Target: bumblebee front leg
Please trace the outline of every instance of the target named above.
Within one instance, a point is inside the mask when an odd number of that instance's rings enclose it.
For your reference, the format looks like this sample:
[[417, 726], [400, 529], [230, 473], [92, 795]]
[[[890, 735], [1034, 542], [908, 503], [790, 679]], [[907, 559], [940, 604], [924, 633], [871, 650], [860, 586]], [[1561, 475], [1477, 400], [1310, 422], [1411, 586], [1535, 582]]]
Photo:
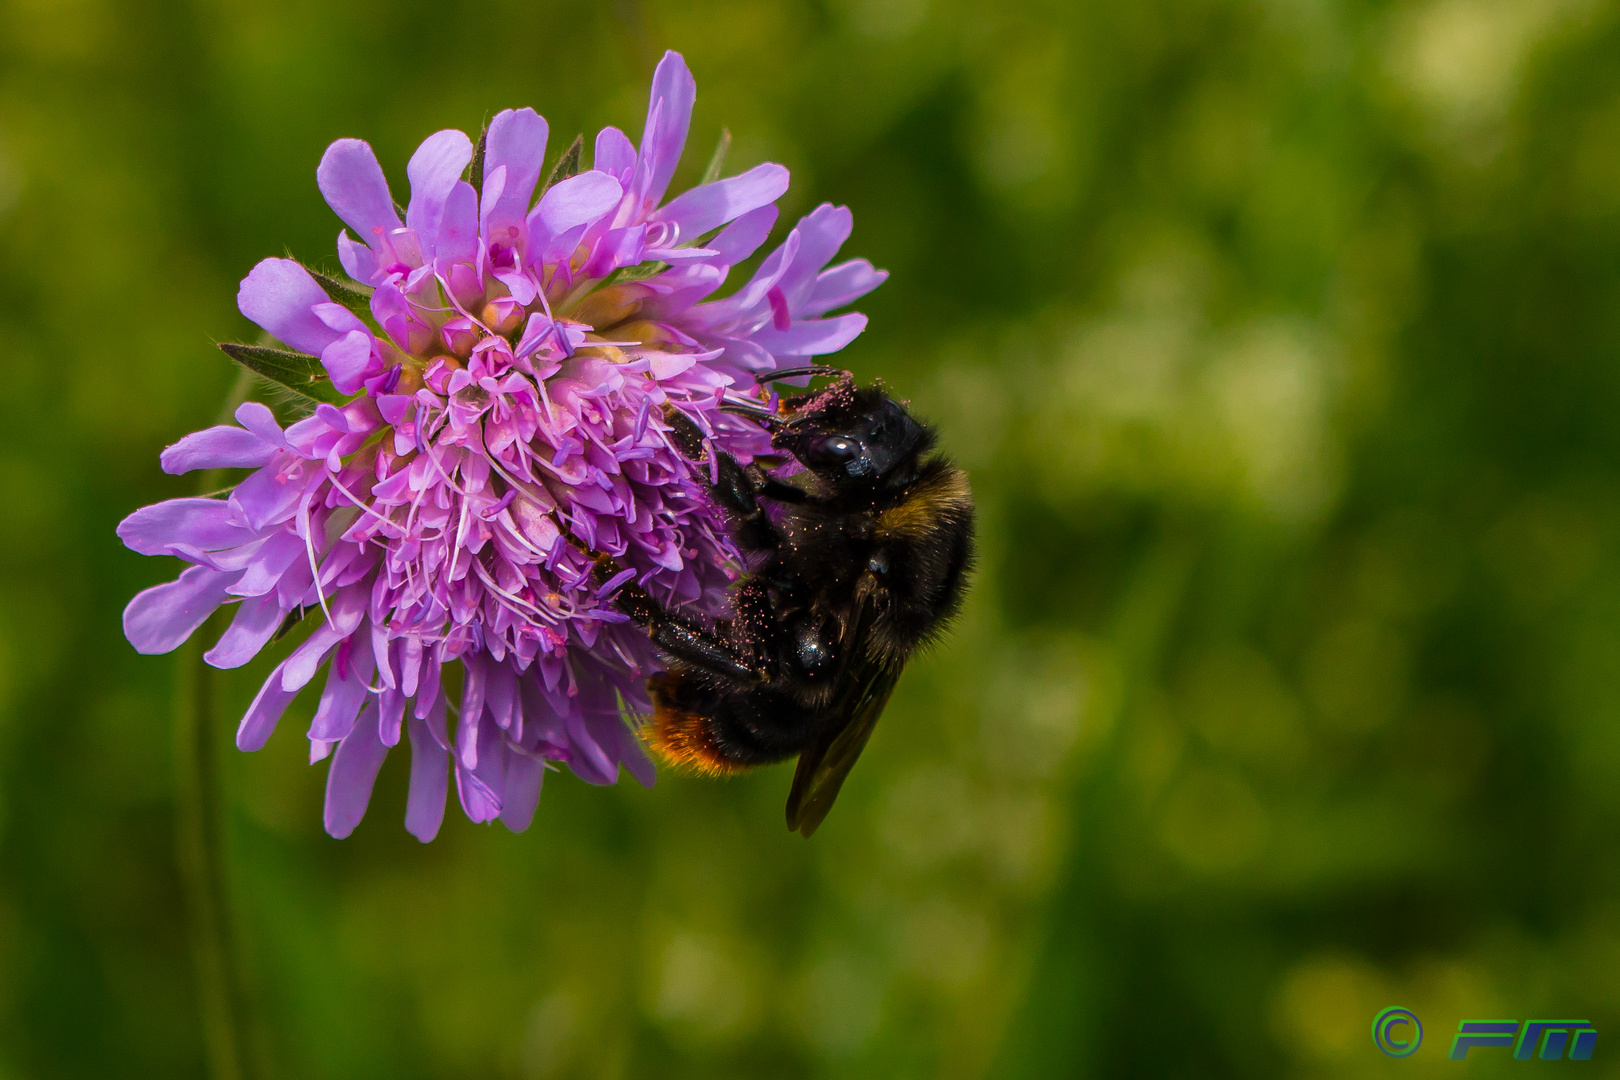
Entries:
[[[770, 478], [756, 466], [744, 467], [728, 454], [714, 448], [716, 479], [707, 485], [712, 497], [733, 517], [735, 538], [742, 548], [758, 551], [771, 550], [781, 546], [782, 537], [760, 507], [758, 499], [762, 496], [786, 502], [803, 502], [808, 496], [803, 490]], [[665, 403], [662, 415], [671, 428], [672, 440], [683, 455], [695, 463], [708, 463], [704, 434], [693, 421], [672, 404]]]
[[[773, 679], [770, 666], [723, 634], [709, 630], [690, 616], [667, 609], [633, 581], [620, 587], [613, 599], [613, 606], [646, 630], [654, 644], [672, 657], [694, 667], [737, 682], [763, 684]], [[598, 556], [595, 572], [606, 581], [619, 572], [619, 565], [609, 556]], [[730, 629], [730, 622], [720, 622], [718, 626]]]

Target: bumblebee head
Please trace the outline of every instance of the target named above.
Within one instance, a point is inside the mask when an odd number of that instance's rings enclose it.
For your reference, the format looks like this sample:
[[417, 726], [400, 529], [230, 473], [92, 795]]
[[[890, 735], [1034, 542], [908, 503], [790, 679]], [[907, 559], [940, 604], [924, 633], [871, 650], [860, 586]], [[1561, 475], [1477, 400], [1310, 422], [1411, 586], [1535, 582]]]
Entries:
[[909, 472], [901, 467], [932, 446], [929, 431], [879, 387], [856, 388], [852, 376], [840, 371], [841, 379], [825, 389], [797, 396], [784, 403], [790, 410], [773, 435], [772, 445], [791, 454], [815, 474], [834, 484], [878, 484], [898, 471]]
[[898, 404], [877, 389], [857, 390], [854, 401], [847, 407], [830, 409], [805, 417], [772, 440], [775, 445], [791, 453], [812, 471], [831, 481], [879, 481], [916, 452], [924, 439], [925, 429]]

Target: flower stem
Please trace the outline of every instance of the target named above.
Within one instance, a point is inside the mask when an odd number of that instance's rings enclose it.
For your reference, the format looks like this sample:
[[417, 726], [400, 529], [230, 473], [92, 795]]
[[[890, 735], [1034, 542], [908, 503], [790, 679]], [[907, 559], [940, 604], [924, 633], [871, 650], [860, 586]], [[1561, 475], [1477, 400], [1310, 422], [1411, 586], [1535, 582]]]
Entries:
[[183, 879], [208, 1073], [215, 1080], [248, 1080], [243, 1041], [245, 1012], [238, 959], [228, 913], [230, 909], [223, 844], [223, 803], [220, 780], [218, 734], [218, 676], [203, 660], [206, 644], [196, 635], [180, 651], [175, 719], [177, 852]]
[[[249, 1030], [247, 998], [233, 926], [224, 842], [225, 810], [221, 780], [219, 704], [222, 689], [218, 673], [203, 660], [207, 644], [216, 637], [223, 620], [218, 612], [178, 651], [174, 744], [176, 756], [176, 852], [184, 890], [208, 1072], [212, 1080], [251, 1080], [263, 1071], [251, 1068], [246, 1038]], [[228, 415], [246, 396], [252, 377], [239, 378], [222, 411]], [[223, 478], [217, 471], [203, 475], [198, 492], [205, 493], [219, 487]]]

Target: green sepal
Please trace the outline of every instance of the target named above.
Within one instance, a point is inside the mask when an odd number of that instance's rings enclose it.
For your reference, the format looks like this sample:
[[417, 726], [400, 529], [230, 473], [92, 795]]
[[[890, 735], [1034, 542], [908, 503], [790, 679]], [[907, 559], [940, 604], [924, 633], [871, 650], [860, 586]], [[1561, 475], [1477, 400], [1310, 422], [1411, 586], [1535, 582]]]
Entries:
[[619, 270], [615, 279], [615, 283], [644, 281], [659, 275], [669, 268], [669, 264], [661, 261], [653, 260]]
[[370, 287], [329, 274], [300, 262], [299, 264], [321, 287], [331, 300], [340, 304], [361, 317], [371, 316], [370, 298], [374, 290]]
[[723, 165], [732, 141], [732, 137], [728, 128], [722, 127], [721, 133], [716, 146], [700, 181], [700, 186], [711, 183], [719, 179]]
[[482, 128], [473, 157], [464, 176], [476, 191], [482, 192], [485, 157], [489, 127], [487, 119]]
[[575, 139], [560, 156], [540, 190], [541, 195], [556, 183], [575, 175], [580, 171], [583, 145], [583, 135], [577, 135]]
[[278, 642], [283, 638], [299, 623], [305, 618], [307, 612], [304, 606], [300, 605], [287, 613], [279, 627], [273, 634], [272, 641]]
[[590, 290], [591, 295], [619, 284], [644, 281], [656, 276], [669, 268], [669, 264], [661, 261], [653, 260], [628, 267], [620, 268], [601, 280], [598, 285]]
[[220, 343], [219, 348], [235, 361], [256, 374], [297, 395], [316, 403], [342, 404], [348, 399], [335, 389], [317, 357], [283, 349], [234, 343]]

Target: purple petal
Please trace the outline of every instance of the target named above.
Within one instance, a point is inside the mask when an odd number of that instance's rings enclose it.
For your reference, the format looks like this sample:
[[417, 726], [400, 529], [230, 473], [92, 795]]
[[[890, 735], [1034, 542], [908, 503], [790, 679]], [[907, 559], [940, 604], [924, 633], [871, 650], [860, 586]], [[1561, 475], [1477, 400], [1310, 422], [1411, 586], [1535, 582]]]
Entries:
[[542, 246], [549, 240], [577, 227], [591, 223], [611, 212], [622, 199], [623, 190], [619, 182], [606, 172], [591, 170], [560, 181], [547, 190], [528, 219], [531, 245]]
[[500, 797], [490, 786], [472, 771], [457, 763], [454, 767], [458, 793], [464, 812], [471, 821], [478, 823], [490, 822], [500, 815], [501, 807]]
[[693, 308], [690, 316], [700, 325], [719, 326], [750, 313], [765, 301], [768, 293], [788, 270], [796, 257], [800, 246], [799, 230], [793, 230], [780, 246], [765, 258], [748, 284], [732, 296]]
[[583, 270], [584, 276], [601, 277], [619, 267], [633, 265], [642, 261], [645, 245], [646, 224], [641, 224], [628, 227], [609, 230], [597, 246]]
[[849, 208], [823, 204], [800, 220], [794, 230], [800, 237], [799, 251], [778, 284], [793, 305], [800, 303], [809, 295], [817, 275], [837, 253], [852, 231], [853, 218]]
[[661, 381], [677, 377], [696, 365], [698, 358], [690, 353], [661, 353], [653, 352], [648, 355], [649, 371], [654, 379]]
[[498, 203], [505, 189], [508, 169], [503, 165], [491, 168], [486, 164], [480, 194], [481, 213], [486, 217], [488, 208]]
[[[462, 763], [463, 754], [458, 754], [456, 764], [457, 785], [464, 811], [471, 820], [481, 823], [493, 820], [500, 814], [504, 797], [505, 762], [509, 754], [494, 724], [479, 723], [477, 737], [477, 767], [469, 767]], [[461, 733], [458, 726], [458, 742]]]
[[507, 769], [503, 804], [500, 816], [501, 821], [514, 833], [520, 833], [526, 830], [531, 823], [539, 801], [545, 769], [542, 762], [519, 753], [513, 752]]
[[238, 295], [238, 306], [244, 315], [294, 349], [317, 354], [338, 335], [312, 311], [316, 305], [328, 303], [330, 299], [303, 267], [290, 259], [270, 258], [259, 262], [241, 282]]
[[329, 651], [340, 641], [356, 631], [365, 613], [369, 597], [363, 589], [346, 587], [335, 596], [328, 594], [328, 606], [331, 612], [332, 621], [317, 628], [283, 663], [283, 688], [295, 692], [312, 680]]
[[630, 180], [636, 161], [635, 148], [621, 130], [610, 126], [601, 130], [594, 141], [593, 168], [611, 175], [623, 185]]
[[379, 706], [380, 710], [379, 723], [380, 736], [385, 745], [391, 747], [398, 744], [407, 700], [405, 695], [395, 688], [383, 691]]
[[167, 474], [178, 475], [197, 469], [230, 468], [256, 468], [267, 463], [275, 447], [266, 443], [256, 435], [232, 425], [221, 425], [190, 434], [164, 450], [160, 457], [160, 465]]
[[308, 731], [311, 741], [333, 741], [345, 738], [354, 724], [356, 716], [369, 697], [369, 680], [373, 670], [374, 661], [370, 649], [354, 648], [350, 654], [348, 669], [340, 674], [337, 660], [330, 667], [326, 684]]
[[656, 768], [645, 752], [640, 739], [630, 731], [623, 720], [616, 713], [603, 713], [594, 718], [593, 728], [602, 744], [610, 748], [609, 752], [618, 758], [626, 770], [645, 788], [653, 788], [656, 778]]
[[740, 216], [708, 243], [709, 247], [720, 253], [710, 261], [727, 266], [734, 265], [748, 258], [765, 242], [778, 216], [778, 208], [774, 205], [765, 205]]
[[345, 334], [325, 347], [320, 354], [321, 363], [330, 376], [334, 390], [346, 395], [358, 392], [371, 359], [373, 339], [367, 331], [355, 330]]
[[464, 767], [474, 769], [478, 766], [485, 690], [485, 680], [482, 666], [471, 662], [471, 657], [464, 657], [464, 673], [463, 696], [460, 708], [456, 736], [457, 761]]
[[270, 409], [260, 402], [246, 402], [237, 408], [234, 415], [238, 423], [264, 441], [282, 449], [290, 449], [287, 443], [283, 432]]
[[313, 310], [317, 317], [336, 334], [344, 334], [354, 330], [364, 330], [367, 326], [354, 312], [340, 304], [334, 303], [318, 304]]
[[270, 673], [241, 722], [236, 737], [236, 745], [242, 751], [256, 751], [266, 743], [287, 706], [296, 695], [297, 691], [286, 691], [282, 685], [282, 672], [285, 662]]
[[401, 227], [385, 177], [370, 146], [358, 139], [340, 139], [329, 146], [317, 169], [318, 187], [331, 208], [374, 251], [381, 251], [385, 245], [384, 237], [393, 230]]
[[242, 601], [230, 626], [212, 649], [205, 653], [204, 660], [215, 668], [228, 669], [238, 667], [253, 659], [270, 640], [286, 617], [274, 593]]
[[794, 313], [801, 318], [815, 317], [848, 304], [868, 293], [883, 283], [889, 275], [887, 271], [877, 270], [866, 259], [855, 259], [830, 268], [819, 274], [807, 300], [797, 306]]
[[394, 654], [400, 676], [398, 684], [400, 690], [407, 699], [415, 695], [421, 667], [423, 646], [419, 636], [400, 638]]
[[650, 96], [648, 118], [641, 141], [631, 190], [640, 206], [648, 210], [658, 205], [668, 187], [684, 147], [695, 97], [695, 82], [681, 55], [668, 50], [656, 69]]
[[238, 575], [215, 571], [205, 567], [193, 566], [184, 571], [177, 580], [142, 591], [129, 602], [123, 613], [123, 627], [127, 638], [139, 653], [150, 655], [170, 652], [188, 639], [226, 598], [228, 587]]
[[496, 270], [493, 276], [507, 286], [514, 301], [520, 305], [526, 305], [532, 302], [539, 292], [532, 279], [526, 272], [519, 270]]
[[376, 706], [368, 705], [349, 733], [339, 745], [329, 769], [324, 814], [325, 829], [333, 838], [342, 839], [350, 835], [364, 816], [376, 778], [387, 752], [379, 737]]
[[746, 381], [752, 381], [752, 373], [768, 371], [777, 366], [776, 359], [766, 350], [749, 339], [724, 339], [723, 369], [730, 371], [732, 369]]
[[485, 685], [485, 699], [489, 713], [499, 728], [511, 732], [515, 715], [520, 716], [521, 710], [517, 708], [517, 689], [513, 669], [503, 664], [494, 664], [487, 667]]
[[641, 741], [627, 730], [620, 738], [621, 746], [621, 760], [624, 767], [644, 788], [652, 788], [655, 784], [657, 771], [654, 763], [647, 753]]
[[473, 187], [464, 181], [454, 185], [445, 202], [439, 226], [435, 248], [435, 258], [447, 262], [470, 262], [476, 257], [478, 240], [478, 196]]
[[776, 356], [814, 356], [839, 351], [856, 338], [867, 326], [867, 316], [858, 312], [830, 318], [793, 323], [787, 330], [764, 329], [753, 334], [752, 340]]
[[412, 157], [407, 167], [411, 190], [411, 198], [405, 224], [430, 244], [438, 235], [442, 214], [446, 202], [472, 157], [474, 148], [467, 136], [459, 130], [448, 129], [435, 133], [423, 142]]
[[643, 317], [656, 322], [684, 322], [688, 310], [713, 292], [723, 283], [729, 268], [705, 262], [694, 261], [666, 272], [659, 279], [660, 285], [668, 287], [669, 291], [653, 295], [644, 301], [641, 311]]
[[529, 210], [529, 204], [543, 164], [548, 132], [546, 121], [530, 108], [504, 110], [491, 121], [487, 135], [485, 165], [486, 175], [498, 168], [506, 168], [505, 182], [499, 195], [493, 198], [486, 196], [482, 210], [481, 225], [486, 241], [514, 246], [515, 236], [504, 235], [503, 231], [522, 223]]
[[303, 541], [293, 531], [282, 529], [256, 545], [251, 558], [245, 561], [245, 572], [230, 588], [231, 595], [241, 597], [256, 597], [276, 590], [288, 568], [296, 561], [306, 557]]
[[610, 785], [616, 782], [618, 769], [616, 763], [597, 743], [585, 720], [573, 709], [564, 717], [571, 750], [568, 763], [576, 776], [588, 783], [596, 785]]
[[440, 696], [441, 662], [430, 652], [425, 652], [418, 676], [414, 716], [419, 719], [429, 720], [440, 739], [441, 745], [448, 747], [448, 740], [444, 735], [444, 708], [440, 707], [435, 722], [433, 711], [436, 700]]
[[[421, 842], [428, 843], [436, 837], [443, 820], [448, 786], [448, 752], [433, 736], [428, 722], [412, 718], [407, 725], [411, 749], [411, 769], [405, 822], [407, 830]], [[443, 721], [444, 701], [440, 696], [435, 703], [441, 726]]]
[[280, 687], [288, 693], [296, 693], [313, 680], [327, 656], [345, 635], [341, 629], [327, 624], [318, 627], [296, 648], [278, 668], [282, 673]]
[[669, 223], [679, 227], [678, 242], [688, 242], [745, 214], [772, 203], [788, 189], [789, 170], [777, 164], [765, 163], [740, 175], [691, 189], [679, 196], [652, 216], [652, 221]]
[[221, 500], [202, 498], [181, 498], [144, 507], [127, 516], [117, 527], [117, 535], [130, 549], [144, 555], [170, 554], [169, 546], [178, 543], [204, 550], [213, 550], [241, 544], [253, 538], [251, 533], [233, 520], [229, 504]]
[[379, 269], [376, 255], [371, 248], [354, 240], [346, 230], [340, 230], [337, 242], [340, 263], [351, 278], [362, 283], [375, 283]]
[[638, 572], [634, 568], [622, 570], [603, 583], [597, 590], [596, 594], [598, 599], [611, 595], [619, 589], [623, 584], [636, 576]]
[[306, 481], [297, 477], [283, 479], [280, 472], [272, 466], [264, 466], [240, 483], [231, 494], [228, 504], [235, 508], [252, 529], [260, 530], [271, 524], [286, 520], [296, 508], [306, 488]]

